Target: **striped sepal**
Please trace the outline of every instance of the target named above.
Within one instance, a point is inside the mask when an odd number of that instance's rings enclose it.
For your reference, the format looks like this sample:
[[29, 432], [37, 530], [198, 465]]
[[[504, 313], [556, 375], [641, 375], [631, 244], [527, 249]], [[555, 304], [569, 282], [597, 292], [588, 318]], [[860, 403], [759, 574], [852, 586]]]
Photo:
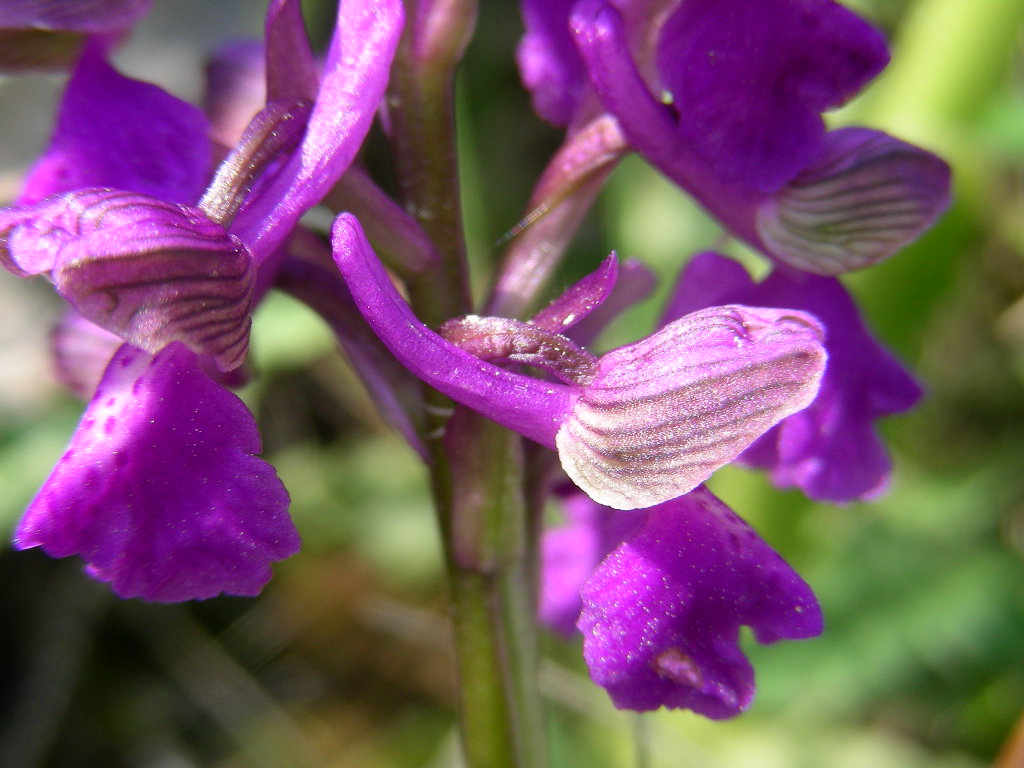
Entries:
[[174, 341], [181, 341], [195, 353], [211, 355], [223, 371], [240, 366], [247, 352], [253, 294], [254, 272], [251, 256], [239, 239], [205, 217], [198, 209], [169, 203], [133, 193], [104, 190], [85, 190], [65, 196], [61, 224], [64, 235], [51, 272], [56, 288], [85, 317], [137, 347], [154, 353]]
[[757, 210], [757, 232], [770, 253], [785, 263], [802, 270], [823, 275], [837, 275], [872, 265], [888, 257], [926, 231], [949, 203], [949, 168], [942, 160], [928, 152], [876, 131], [849, 127], [828, 135], [823, 158], [795, 179]]
[[731, 306], [716, 307], [687, 315], [640, 342], [613, 351], [601, 358], [595, 379], [584, 390], [555, 438], [563, 467], [572, 480], [597, 502], [618, 509], [644, 508], [680, 496], [704, 481], [714, 470], [733, 459], [773, 424], [808, 405], [816, 394], [825, 363], [821, 329], [812, 316], [789, 310]]

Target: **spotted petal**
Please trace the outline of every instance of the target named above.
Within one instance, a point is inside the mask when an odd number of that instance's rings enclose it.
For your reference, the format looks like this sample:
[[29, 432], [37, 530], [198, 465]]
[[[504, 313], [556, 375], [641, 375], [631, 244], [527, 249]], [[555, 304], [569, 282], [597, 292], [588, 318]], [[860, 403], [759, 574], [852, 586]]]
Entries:
[[817, 636], [822, 630], [821, 612], [809, 587], [763, 540], [708, 490], [702, 488], [649, 510], [646, 524], [605, 559], [582, 589], [583, 608], [578, 625], [584, 637], [584, 655], [593, 680], [607, 689], [616, 707], [645, 711], [660, 707], [687, 708], [714, 719], [736, 716], [750, 704], [754, 691], [753, 671], [738, 643], [739, 626], [749, 625], [760, 643]]
[[125, 344], [114, 357], [67, 450], [28, 509], [14, 536], [19, 549], [40, 546], [52, 556], [81, 555], [93, 577], [109, 582], [118, 595], [163, 602], [210, 598], [219, 594], [256, 595], [271, 576], [270, 563], [295, 554], [300, 542], [287, 512], [288, 495], [272, 468], [258, 457], [261, 443], [251, 416], [237, 397], [212, 382], [199, 368], [195, 356], [179, 343], [152, 357]]

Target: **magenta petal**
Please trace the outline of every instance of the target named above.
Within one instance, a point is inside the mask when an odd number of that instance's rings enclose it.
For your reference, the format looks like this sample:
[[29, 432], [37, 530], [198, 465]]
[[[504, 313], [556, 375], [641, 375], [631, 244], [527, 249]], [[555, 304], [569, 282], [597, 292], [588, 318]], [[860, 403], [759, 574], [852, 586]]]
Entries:
[[565, 636], [573, 635], [582, 607], [581, 588], [604, 557], [643, 524], [647, 516], [647, 510], [615, 510], [598, 504], [582, 493], [574, 489], [560, 498], [566, 518], [566, 524], [544, 532], [541, 543], [541, 584], [538, 617], [543, 623]]
[[822, 632], [821, 612], [809, 587], [758, 535], [706, 489], [702, 488], [649, 510], [646, 525], [607, 557], [582, 588], [583, 608], [578, 625], [584, 637], [584, 655], [593, 680], [607, 689], [616, 707], [645, 711], [660, 707], [687, 708], [714, 719], [736, 716], [750, 704], [754, 691], [753, 671], [738, 643], [740, 625], [751, 626], [759, 643], [812, 637]]
[[74, 310], [68, 310], [51, 335], [56, 373], [60, 381], [83, 400], [89, 400], [94, 394], [111, 359], [124, 342], [119, 337], [85, 319]]
[[574, 389], [512, 372], [473, 356], [447, 341], [421, 323], [398, 292], [369, 245], [357, 220], [349, 214], [342, 214], [336, 219], [332, 234], [334, 258], [358, 308], [374, 331], [397, 359], [419, 378], [450, 397], [493, 420], [542, 444], [553, 446], [556, 432], [578, 394]]
[[259, 263], [277, 248], [307, 210], [317, 204], [351, 164], [371, 125], [388, 81], [391, 64], [405, 20], [401, 0], [345, 0], [339, 7], [335, 33], [328, 53], [320, 88], [303, 140], [289, 163], [239, 216], [234, 230], [249, 246]]
[[827, 0], [685, 0], [662, 27], [658, 45], [658, 67], [663, 85], [672, 95], [681, 138], [696, 149], [720, 179], [764, 192], [774, 191], [814, 159], [825, 133], [819, 113], [842, 104], [885, 67], [889, 54], [881, 34], [838, 3]]
[[612, 252], [597, 269], [571, 286], [544, 308], [532, 317], [529, 322], [548, 331], [556, 333], [564, 333], [578, 324], [604, 303], [615, 287], [618, 279], [619, 267], [616, 255]]
[[584, 92], [589, 86], [582, 62], [569, 34], [569, 22], [572, 0], [522, 0], [522, 11], [527, 31], [515, 53], [523, 82], [532, 95], [534, 108], [541, 117], [555, 125], [569, 125]]
[[172, 96], [156, 86], [122, 76], [111, 67], [96, 50], [89, 48], [82, 57], [67, 86], [61, 106], [54, 135], [48, 148], [31, 172], [18, 204], [28, 204], [57, 193], [85, 187], [105, 186], [134, 191], [172, 202], [193, 204], [203, 191], [210, 163], [210, 151], [207, 120], [198, 109]]
[[177, 343], [153, 357], [126, 345], [115, 355], [66, 452], [30, 506], [14, 534], [18, 549], [40, 546], [52, 556], [81, 555], [94, 578], [109, 582], [118, 595], [163, 602], [210, 598], [219, 594], [256, 595], [271, 576], [270, 563], [293, 555], [299, 548], [299, 537], [287, 513], [288, 495], [272, 468], [257, 456], [262, 446], [251, 416], [238, 398], [212, 382], [199, 368], [195, 356]]
[[886, 488], [892, 466], [887, 451], [874, 429], [874, 420], [911, 409], [921, 397], [921, 388], [900, 363], [871, 336], [849, 294], [837, 279], [810, 275], [780, 266], [761, 284], [754, 284], [739, 264], [716, 254], [706, 253], [695, 257], [683, 274], [666, 318], [688, 311], [705, 302], [740, 301], [759, 306], [787, 306], [813, 313], [824, 324], [829, 361], [818, 395], [808, 408], [784, 420], [741, 455], [741, 461], [770, 471], [773, 482], [782, 487], [797, 486], [812, 499], [834, 501], [872, 498]]

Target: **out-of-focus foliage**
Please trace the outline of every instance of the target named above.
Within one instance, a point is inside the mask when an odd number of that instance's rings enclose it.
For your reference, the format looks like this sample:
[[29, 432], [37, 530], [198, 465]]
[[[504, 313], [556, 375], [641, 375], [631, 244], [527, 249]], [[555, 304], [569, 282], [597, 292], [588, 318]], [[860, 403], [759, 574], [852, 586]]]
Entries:
[[[795, 493], [777, 493], [753, 473], [733, 468], [715, 478], [715, 489], [798, 568], [818, 592], [828, 624], [820, 640], [749, 649], [758, 674], [759, 696], [748, 715], [723, 724], [672, 711], [639, 718], [616, 712], [585, 678], [578, 645], [547, 637], [542, 678], [556, 768], [638, 765], [713, 768], [975, 768], [990, 765], [1024, 707], [1024, 320], [1024, 5], [1012, 0], [860, 0], [850, 3], [885, 28], [893, 40], [894, 64], [866, 95], [834, 117], [881, 127], [945, 154], [955, 167], [957, 203], [935, 230], [886, 264], [848, 279], [878, 334], [918, 371], [930, 394], [921, 409], [885, 425], [897, 461], [893, 488], [877, 503], [839, 507], [811, 504]], [[262, 376], [244, 395], [262, 422], [267, 450], [293, 495], [293, 509], [305, 542], [303, 553], [281, 565], [263, 597], [168, 607], [116, 601], [72, 562], [54, 562], [37, 552], [0, 554], [0, 612], [4, 617], [0, 687], [0, 766], [127, 767], [199, 766], [404, 768], [457, 765], [441, 569], [431, 513], [418, 461], [382, 426], [318, 320], [284, 298], [270, 302], [257, 317], [253, 361]], [[481, 2], [481, 18], [459, 84], [469, 242], [481, 285], [499, 249], [495, 243], [520, 217], [531, 184], [559, 137], [531, 114], [511, 57], [521, 29], [514, 2]], [[62, 450], [80, 409], [45, 377], [42, 345], [54, 309], [49, 293], [0, 274], [0, 520], [7, 531]], [[677, 191], [634, 158], [620, 168], [572, 253], [571, 267], [580, 274], [612, 248], [651, 263], [668, 282], [691, 253], [717, 244], [718, 231]], [[123, 54], [126, 67], [145, 61], [149, 78], [198, 52], [151, 47], [183, 5], [167, 0]], [[211, 14], [208, 25], [189, 15], [183, 31], [201, 51], [214, 44], [210, 30], [237, 28], [242, 3], [223, 6], [228, 17], [213, 23], [218, 4], [198, 3], [193, 13]], [[657, 298], [616, 324], [605, 343], [618, 343], [640, 335], [659, 311]], [[33, 89], [14, 81], [0, 84], [0, 133], [20, 120], [19, 103]], [[0, 159], [7, 196], [29, 156]], [[31, 106], [41, 145], [47, 104]], [[258, 6], [242, 25], [244, 33], [259, 31]], [[60, 81], [49, 76], [32, 81], [56, 94]], [[162, 83], [194, 97], [197, 65], [190, 85]]]

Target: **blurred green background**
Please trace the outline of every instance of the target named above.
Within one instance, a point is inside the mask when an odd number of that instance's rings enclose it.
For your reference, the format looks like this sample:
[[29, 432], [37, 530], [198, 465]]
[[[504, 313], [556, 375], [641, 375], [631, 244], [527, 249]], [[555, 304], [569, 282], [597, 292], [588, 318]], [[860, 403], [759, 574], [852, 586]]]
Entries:
[[[716, 475], [713, 487], [804, 575], [817, 592], [826, 616], [826, 633], [817, 640], [766, 647], [747, 643], [758, 674], [758, 697], [748, 714], [717, 724], [680, 711], [638, 717], [616, 711], [586, 678], [577, 643], [545, 636], [542, 678], [555, 768], [642, 765], [705, 768], [978, 768], [992, 765], [1024, 707], [1024, 36], [1024, 4], [1016, 0], [863, 0], [849, 3], [888, 32], [894, 64], [862, 97], [830, 118], [886, 129], [945, 155], [955, 168], [956, 203], [934, 230], [885, 264], [847, 280], [876, 331], [919, 375], [929, 391], [922, 408], [883, 425], [897, 463], [891, 491], [876, 503], [841, 507], [811, 504], [796, 493], [775, 491], [757, 474], [733, 468]], [[139, 768], [440, 767], [458, 765], [442, 574], [424, 473], [400, 441], [382, 426], [319, 320], [290, 300], [274, 296], [256, 317], [252, 357], [260, 378], [243, 394], [261, 422], [267, 453], [293, 495], [293, 511], [306, 546], [282, 565], [262, 597], [171, 606], [119, 601], [82, 575], [79, 563], [54, 561], [37, 552], [0, 551], [0, 766]], [[512, 0], [485, 1], [460, 80], [459, 109], [468, 234], [478, 285], [485, 285], [499, 239], [520, 218], [533, 181], [561, 137], [531, 113], [512, 60], [522, 26]], [[48, 287], [0, 274], [0, 524], [7, 533], [62, 451], [83, 407], [59, 390], [48, 371], [44, 339], [57, 307]], [[633, 157], [618, 169], [574, 247], [563, 286], [612, 249], [645, 260], [668, 281], [691, 253], [715, 245], [720, 233], [675, 189]], [[202, 55], [230, 37], [260, 34], [262, 2], [157, 2], [156, 10], [118, 56], [122, 69], [194, 100], [200, 92]], [[33, 77], [0, 82], [0, 192], [9, 200], [25, 167], [44, 144], [61, 78]], [[657, 297], [614, 326], [606, 345], [645, 334], [659, 308]], [[330, 16], [329, 3], [309, 3], [311, 27]]]

